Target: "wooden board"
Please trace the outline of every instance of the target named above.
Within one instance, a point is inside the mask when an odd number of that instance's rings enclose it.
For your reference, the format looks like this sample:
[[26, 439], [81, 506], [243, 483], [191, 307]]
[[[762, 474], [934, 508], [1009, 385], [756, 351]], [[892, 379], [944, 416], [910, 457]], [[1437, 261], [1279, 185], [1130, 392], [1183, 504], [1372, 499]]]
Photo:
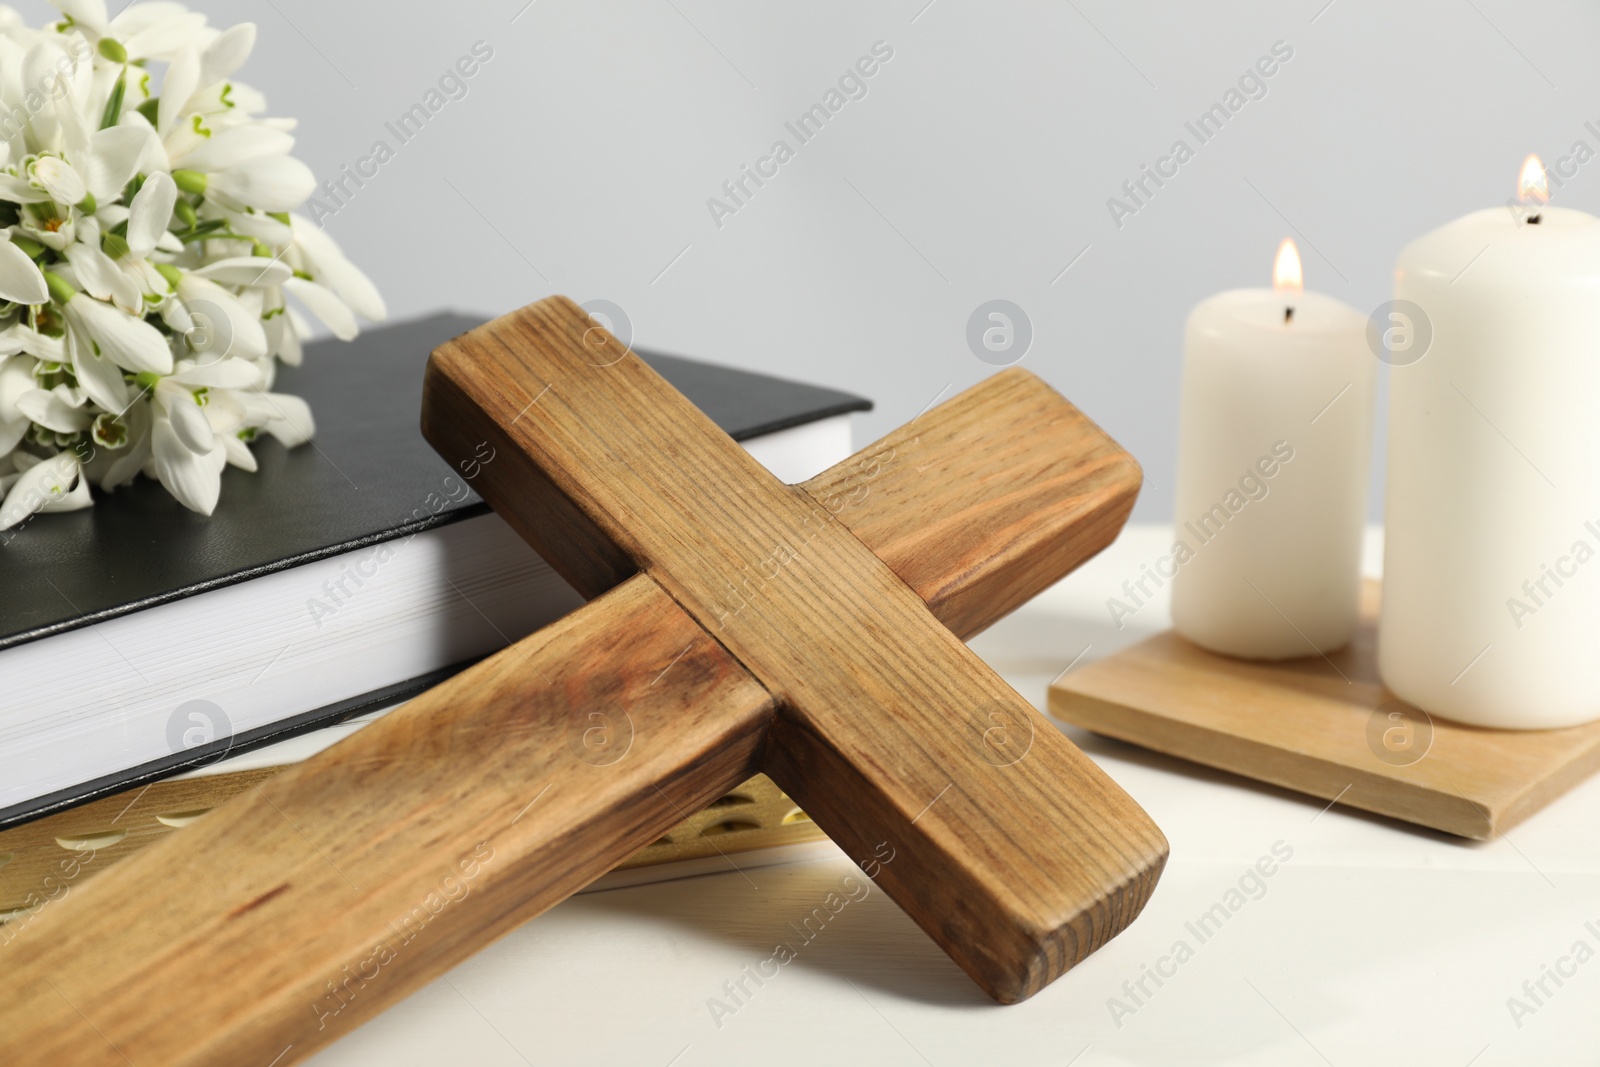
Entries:
[[[1166, 857], [1166, 841], [1141, 809], [958, 641], [1110, 541], [1138, 490], [1139, 469], [1065, 400], [1021, 371], [1005, 372], [917, 419], [888, 452], [877, 445], [805, 486], [782, 486], [570, 302], [553, 297], [436, 351], [423, 430], [450, 460], [493, 440], [499, 458], [481, 469], [482, 494], [586, 593], [625, 579], [555, 625], [525, 638], [321, 753], [266, 780], [3, 930], [12, 999], [0, 1012], [0, 1064], [295, 1063], [652, 842], [763, 769], [998, 1000], [1024, 998], [1127, 926], [1149, 897]], [[1032, 546], [1027, 556], [970, 554], [996, 538]], [[937, 545], [919, 540], [929, 522], [942, 524]]]
[[[1008, 1003], [1027, 998], [1115, 935], [1145, 904], [1167, 856], [1167, 843], [1145, 812], [1056, 730], [1032, 728], [1034, 709], [960, 640], [896, 572], [844, 524], [865, 493], [821, 504], [801, 487], [782, 485], [615, 338], [598, 337], [588, 313], [564, 298], [549, 298], [465, 334], [435, 349], [425, 379], [422, 432], [447, 460], [469, 457], [486, 441], [500, 458], [484, 467], [475, 486], [496, 511], [581, 592], [612, 581], [625, 568], [640, 567], [772, 695], [776, 708], [761, 767], [856, 861], [875, 866], [877, 883], [995, 999]], [[1133, 461], [1119, 456], [1102, 471], [1107, 503], [1128, 498], [1139, 482]], [[975, 422], [996, 437], [1014, 432], [1003, 407], [972, 412]], [[1026, 732], [1029, 744], [1010, 757], [989, 741]], [[983, 482], [1005, 471], [986, 455]], [[1078, 415], [1060, 402], [1058, 418]]]
[[[1009, 369], [948, 405], [939, 406], [804, 485], [817, 504], [840, 511], [851, 531], [878, 554], [954, 633], [969, 638], [1070, 571], [1115, 539], [1137, 495], [1137, 472], [1114, 441], [1035, 376]], [[0, 832], [0, 922], [50, 899], [52, 884], [79, 884], [283, 769], [265, 768], [159, 782], [117, 794]], [[800, 843], [826, 836], [767, 776], [758, 774], [617, 866], [622, 869]], [[723, 832], [708, 838], [700, 832], [719, 826]]]
[[[55, 884], [77, 884], [201, 818], [204, 814], [293, 764], [163, 781], [111, 795], [0, 832], [0, 924], [47, 902]], [[803, 811], [764, 774], [757, 774], [670, 829], [663, 836], [618, 864], [616, 870], [652, 867], [810, 842], [826, 836]]]
[[1600, 767], [1600, 723], [1549, 731], [1505, 731], [1466, 726], [1430, 716], [1390, 693], [1380, 682], [1375, 649], [1379, 583], [1369, 581], [1363, 591], [1362, 624], [1352, 645], [1336, 653], [1276, 663], [1248, 662], [1210, 653], [1169, 631], [1063, 677], [1050, 688], [1049, 710], [1061, 720], [1121, 740], [1346, 805], [1474, 839], [1488, 839], [1540, 809]]

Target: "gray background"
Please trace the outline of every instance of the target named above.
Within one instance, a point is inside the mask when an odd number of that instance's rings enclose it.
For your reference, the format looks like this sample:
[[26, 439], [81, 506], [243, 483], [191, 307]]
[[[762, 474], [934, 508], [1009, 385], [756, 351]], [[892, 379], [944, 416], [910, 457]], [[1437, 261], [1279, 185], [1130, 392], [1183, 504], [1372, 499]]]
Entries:
[[[1527, 151], [1554, 161], [1580, 139], [1600, 150], [1595, 49], [1600, 13], [1593, 3], [1516, 4], [1506, 0], [1318, 0], [1218, 4], [994, 3], [954, 0], [778, 5], [699, 0], [584, 5], [566, 0], [381, 4], [247, 0], [202, 5], [216, 24], [256, 21], [261, 39], [240, 78], [266, 92], [272, 113], [300, 118], [298, 154], [323, 178], [366, 155], [385, 130], [481, 39], [494, 57], [326, 226], [381, 287], [394, 319], [446, 308], [499, 313], [555, 291], [625, 307], [640, 344], [861, 391], [879, 404], [859, 427], [863, 442], [993, 371], [966, 347], [966, 319], [980, 302], [1003, 297], [1027, 309], [1035, 336], [1024, 362], [1086, 410], [1143, 462], [1149, 478], [1138, 517], [1171, 515], [1182, 322], [1192, 304], [1219, 289], [1266, 284], [1278, 240], [1298, 237], [1309, 285], [1368, 312], [1388, 297], [1394, 256], [1407, 241], [1467, 211], [1504, 203]], [[856, 99], [719, 230], [705, 202], [784, 131], [879, 39], [895, 51]], [[1184, 128], [1280, 39], [1295, 53], [1211, 143], [1200, 146]], [[1197, 153], [1136, 215], [1115, 227], [1105, 201], [1183, 136]], [[1600, 211], [1600, 164], [1590, 163], [1555, 198], [1564, 205]], [[20, 9], [35, 22], [48, 10], [28, 3]]]

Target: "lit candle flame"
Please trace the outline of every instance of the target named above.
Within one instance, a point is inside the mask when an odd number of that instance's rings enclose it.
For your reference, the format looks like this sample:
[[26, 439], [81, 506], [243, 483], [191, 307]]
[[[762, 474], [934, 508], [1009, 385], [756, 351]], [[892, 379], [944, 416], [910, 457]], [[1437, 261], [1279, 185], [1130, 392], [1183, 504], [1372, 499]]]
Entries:
[[1549, 201], [1549, 189], [1547, 175], [1539, 156], [1535, 154], [1531, 154], [1526, 157], [1520, 172], [1518, 184], [1518, 196], [1521, 200], [1543, 205]]
[[1273, 289], [1280, 293], [1297, 293], [1303, 290], [1303, 276], [1301, 260], [1296, 246], [1291, 238], [1285, 238], [1280, 245], [1275, 260], [1273, 271]]

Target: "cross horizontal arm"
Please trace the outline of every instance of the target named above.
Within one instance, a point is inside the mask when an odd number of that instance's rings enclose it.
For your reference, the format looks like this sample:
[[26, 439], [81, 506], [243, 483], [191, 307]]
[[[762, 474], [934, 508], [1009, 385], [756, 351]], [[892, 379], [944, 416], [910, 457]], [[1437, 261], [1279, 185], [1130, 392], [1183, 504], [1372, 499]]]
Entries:
[[[1007, 1002], [1031, 995], [1119, 931], [1142, 907], [1166, 858], [1166, 842], [1144, 812], [931, 614], [915, 591], [843, 524], [837, 509], [774, 479], [669, 385], [568, 300], [556, 296], [462, 335], [434, 352], [425, 389], [423, 431], [447, 459], [467, 455], [484, 437], [510, 461], [486, 470], [479, 490], [508, 521], [581, 588], [594, 589], [638, 567], [648, 573], [775, 696], [780, 709], [764, 767], [857, 861], [870, 862], [881, 845], [900, 857], [877, 875], [879, 883], [990, 995]], [[1025, 559], [1006, 558], [1006, 588], [981, 590], [954, 582], [951, 612], [979, 625], [1017, 603], [1016, 591], [1033, 583]], [[929, 481], [925, 493], [901, 481], [901, 497], [918, 501], [910, 526], [936, 529], [943, 489], [959, 503], [972, 489]], [[1108, 453], [1101, 435], [1095, 461], [1106, 469], [1097, 502], [1125, 509], [1131, 464]], [[1009, 411], [996, 407], [975, 422], [997, 440], [1010, 428]], [[1018, 443], [1019, 453], [1044, 454], [1048, 438]], [[926, 584], [940, 594], [939, 562], [930, 562]], [[950, 560], [970, 564], [981, 558], [962, 547]]]
[[[295, 1062], [604, 872], [758, 768], [774, 708], [766, 692], [649, 580], [641, 575], [307, 762], [230, 802], [0, 931], [0, 961], [13, 992], [0, 1031], [0, 1062], [19, 1064], [173, 1063]], [[875, 549], [958, 635], [974, 633], [1111, 542], [1138, 489], [1138, 470], [1069, 404], [1031, 376], [1014, 370], [995, 376], [806, 484], [805, 492]], [[392, 922], [409, 934], [430, 902], [444, 905], [406, 947], [373, 969], [374, 951]], [[559, 791], [551, 784], [560, 768], [583, 775]], [[639, 795], [635, 768], [661, 778]], [[998, 406], [1011, 415], [996, 431], [990, 415]], [[1007, 546], [1030, 546], [1026, 564]]]
[[1030, 373], [1014, 367], [996, 374], [899, 428], [860, 453], [803, 484], [807, 493], [834, 515], [919, 595], [936, 617], [958, 636], [968, 639], [1052, 585], [1116, 539], [1138, 495], [1143, 475], [1133, 457], [1061, 395]]

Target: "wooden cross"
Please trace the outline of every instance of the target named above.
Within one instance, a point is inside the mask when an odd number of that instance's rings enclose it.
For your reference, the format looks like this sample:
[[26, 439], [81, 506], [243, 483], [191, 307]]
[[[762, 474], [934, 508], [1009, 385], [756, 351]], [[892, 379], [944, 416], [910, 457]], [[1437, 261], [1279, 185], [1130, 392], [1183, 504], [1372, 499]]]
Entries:
[[1005, 1003], [1027, 998], [1124, 928], [1145, 904], [1166, 859], [1166, 840], [1141, 809], [962, 643], [1113, 540], [1140, 485], [1138, 466], [1072, 406], [1025, 371], [1005, 370], [801, 487], [782, 484], [568, 299], [552, 297], [465, 334], [435, 350], [427, 372], [422, 429], [452, 463], [493, 454], [474, 483], [493, 507], [590, 601], [305, 763], [290, 768], [41, 909], [0, 950], [9, 989], [0, 1063], [288, 1063], [308, 1054], [588, 883], [754, 773], [767, 771], [988, 994]]

